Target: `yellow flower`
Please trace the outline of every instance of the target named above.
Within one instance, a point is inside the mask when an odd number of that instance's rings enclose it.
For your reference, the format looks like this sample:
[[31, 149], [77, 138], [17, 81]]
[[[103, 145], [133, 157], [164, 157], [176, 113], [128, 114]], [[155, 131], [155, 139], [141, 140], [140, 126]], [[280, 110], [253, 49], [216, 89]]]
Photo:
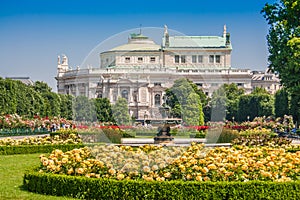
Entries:
[[78, 168], [77, 171], [78, 174], [83, 174], [84, 173], [84, 169], [82, 168]]
[[204, 169], [203, 167], [201, 171], [206, 174], [207, 172], [208, 174], [209, 170], [207, 167], [204, 167]]
[[171, 177], [171, 173], [169, 172], [165, 172], [164, 175], [165, 178], [170, 178]]
[[151, 167], [152, 171], [155, 171], [159, 169], [160, 168], [156, 165], [154, 165]]
[[149, 173], [151, 170], [149, 166], [145, 166], [144, 165], [143, 170], [145, 173]]
[[179, 165], [179, 168], [181, 172], [185, 172], [186, 169], [184, 165]]
[[206, 167], [210, 170], [214, 170], [217, 169], [216, 165], [215, 164], [211, 164]]
[[118, 180], [120, 180], [124, 179], [125, 175], [123, 174], [118, 174], [117, 177]]
[[192, 175], [191, 174], [187, 174], [186, 177], [187, 181], [188, 180], [192, 179]]
[[244, 171], [247, 171], [248, 170], [248, 166], [246, 165], [242, 165], [241, 169]]
[[109, 174], [114, 175], [116, 172], [116, 170], [112, 168], [108, 170]]
[[66, 163], [68, 162], [68, 158], [62, 158], [61, 163], [65, 164]]
[[203, 181], [203, 180], [201, 175], [197, 175], [196, 178], [197, 181]]

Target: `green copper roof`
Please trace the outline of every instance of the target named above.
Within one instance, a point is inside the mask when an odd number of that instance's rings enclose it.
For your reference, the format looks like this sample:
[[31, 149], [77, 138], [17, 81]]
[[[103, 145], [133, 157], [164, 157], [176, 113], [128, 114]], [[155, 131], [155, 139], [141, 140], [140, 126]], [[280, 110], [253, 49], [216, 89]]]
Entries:
[[133, 34], [130, 34], [131, 39], [148, 39], [148, 37], [141, 34], [131, 33]]
[[[217, 36], [170, 36], [169, 39], [169, 48], [231, 48], [231, 45], [227, 45], [226, 47], [226, 38]], [[166, 38], [163, 38], [163, 44], [165, 44], [165, 42]]]

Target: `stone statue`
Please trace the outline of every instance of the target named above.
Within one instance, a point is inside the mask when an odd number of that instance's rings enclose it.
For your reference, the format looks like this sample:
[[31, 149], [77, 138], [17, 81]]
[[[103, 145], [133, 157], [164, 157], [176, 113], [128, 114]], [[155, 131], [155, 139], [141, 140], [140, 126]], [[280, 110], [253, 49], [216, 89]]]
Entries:
[[174, 139], [174, 137], [172, 137], [170, 132], [171, 128], [170, 130], [170, 125], [166, 124], [163, 125], [165, 126], [159, 126], [158, 128], [158, 132], [156, 137], [154, 137], [154, 142], [155, 144], [166, 143], [173, 143]]
[[167, 25], [164, 25], [164, 34], [165, 36], [168, 35], [168, 29]]

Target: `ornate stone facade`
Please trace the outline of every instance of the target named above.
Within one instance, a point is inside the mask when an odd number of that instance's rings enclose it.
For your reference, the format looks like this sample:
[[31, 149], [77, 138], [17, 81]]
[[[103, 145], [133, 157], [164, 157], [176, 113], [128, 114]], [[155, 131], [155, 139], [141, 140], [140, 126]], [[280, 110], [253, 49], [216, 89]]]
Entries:
[[202, 88], [205, 93], [210, 96], [214, 90], [225, 83], [234, 83], [243, 88], [248, 94], [252, 89], [251, 81], [253, 76], [249, 69], [235, 69], [231, 67], [231, 54], [232, 48], [229, 35], [224, 25], [224, 31], [222, 36], [169, 36], [168, 29], [165, 25], [165, 28], [161, 45], [156, 44], [149, 38], [141, 34], [131, 34], [127, 44], [122, 45], [105, 52], [100, 52], [100, 59], [101, 63], [99, 68], [91, 68], [70, 70], [68, 64], [68, 58], [64, 55], [61, 60], [58, 56], [58, 64], [57, 68], [58, 72], [56, 79], [57, 81], [58, 93], [71, 94], [76, 96], [83, 95], [90, 98], [103, 97], [109, 98], [113, 105], [119, 96], [123, 97], [128, 100], [129, 113], [139, 119], [143, 119], [145, 115], [151, 118], [162, 118], [158, 108], [164, 103], [165, 90], [173, 85], [174, 81], [180, 78], [187, 78], [195, 83], [198, 87]]

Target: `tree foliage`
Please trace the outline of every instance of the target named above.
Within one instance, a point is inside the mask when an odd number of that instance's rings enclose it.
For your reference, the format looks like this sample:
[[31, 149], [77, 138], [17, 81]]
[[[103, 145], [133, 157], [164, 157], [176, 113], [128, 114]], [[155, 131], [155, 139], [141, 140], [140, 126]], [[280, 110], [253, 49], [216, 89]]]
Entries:
[[197, 126], [198, 125], [204, 125], [204, 115], [202, 110], [202, 106], [200, 98], [196, 93], [190, 93], [188, 97], [185, 105], [183, 105], [182, 113], [183, 115], [183, 122], [187, 125]]
[[112, 108], [110, 102], [108, 98], [97, 98], [93, 100], [94, 102], [95, 108], [96, 110], [97, 120], [103, 122], [111, 122], [113, 121], [112, 112]]
[[73, 118], [77, 121], [86, 121], [91, 122], [96, 121], [96, 114], [95, 110], [94, 103], [93, 101], [88, 99], [88, 97], [82, 96], [77, 96], [74, 101], [73, 106], [73, 113], [74, 117]]
[[226, 100], [225, 88], [223, 87], [221, 87], [219, 88], [213, 92], [211, 102], [211, 121], [224, 121], [226, 114]]
[[116, 102], [112, 107], [112, 114], [115, 122], [119, 125], [130, 125], [131, 121], [131, 119], [128, 110], [128, 104], [126, 99], [124, 98], [119, 97]]
[[58, 116], [69, 119], [72, 119], [72, 106], [73, 96], [61, 94], [57, 94], [51, 91], [51, 89], [46, 83], [37, 81], [31, 86], [25, 84], [18, 80], [4, 79], [0, 77], [0, 114], [13, 114], [15, 113], [29, 117], [34, 117], [36, 114], [42, 117], [49, 116]]
[[215, 91], [213, 92], [211, 102], [211, 110], [212, 120], [215, 121], [224, 121], [224, 117], [227, 120], [232, 120], [232, 119], [237, 117], [238, 113], [238, 109], [239, 97], [244, 94], [244, 89], [240, 88], [236, 85], [236, 84], [233, 83], [229, 84], [224, 84], [219, 88]]
[[[300, 22], [299, 18], [300, 14], [300, 5], [299, 0], [280, 0], [279, 3], [270, 4], [266, 4], [262, 11], [270, 27], [269, 32], [267, 37], [269, 49], [269, 64], [270, 69], [274, 72], [278, 72], [282, 83], [287, 89], [290, 92], [294, 99], [300, 99], [300, 75], [299, 77], [300, 69]], [[293, 113], [293, 117], [297, 119], [300, 114], [298, 109], [296, 101], [293, 105], [294, 109]]]
[[198, 95], [202, 108], [202, 105], [207, 105], [208, 99], [201, 89], [198, 89], [197, 85], [196, 85], [191, 81], [184, 78], [182, 78], [175, 81], [172, 87], [167, 89], [166, 92], [165, 97], [167, 106], [171, 107], [170, 114], [170, 115], [174, 117], [180, 118], [182, 117], [183, 107], [186, 107], [189, 95], [193, 93]]
[[274, 115], [274, 96], [270, 94], [265, 90], [260, 88], [256, 88], [251, 94], [243, 95], [239, 98], [238, 109], [238, 121], [246, 121], [248, 116], [250, 120], [253, 120], [255, 117], [270, 116]]
[[275, 94], [275, 101], [274, 106], [275, 116], [278, 117], [284, 117], [284, 115], [288, 115], [289, 113], [289, 106], [288, 91], [287, 93], [286, 89], [279, 89]]

